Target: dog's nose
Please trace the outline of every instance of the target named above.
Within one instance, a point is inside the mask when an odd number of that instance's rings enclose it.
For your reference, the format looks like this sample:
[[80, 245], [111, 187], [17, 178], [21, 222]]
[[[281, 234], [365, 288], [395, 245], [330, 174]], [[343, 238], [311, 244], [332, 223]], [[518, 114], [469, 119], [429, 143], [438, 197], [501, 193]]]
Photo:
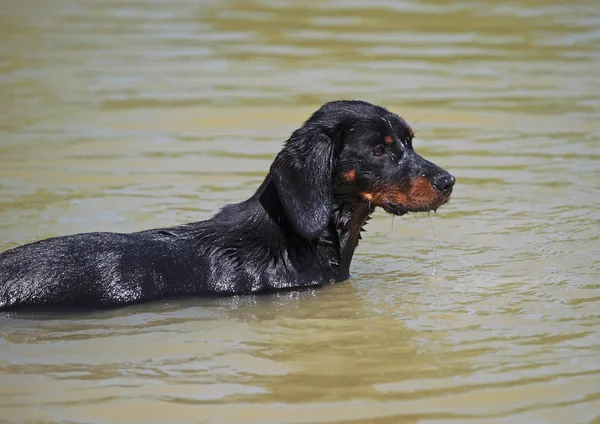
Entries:
[[439, 175], [438, 175], [432, 179], [432, 184], [436, 189], [445, 194], [451, 192], [453, 186], [456, 180], [455, 177], [448, 173], [444, 173]]

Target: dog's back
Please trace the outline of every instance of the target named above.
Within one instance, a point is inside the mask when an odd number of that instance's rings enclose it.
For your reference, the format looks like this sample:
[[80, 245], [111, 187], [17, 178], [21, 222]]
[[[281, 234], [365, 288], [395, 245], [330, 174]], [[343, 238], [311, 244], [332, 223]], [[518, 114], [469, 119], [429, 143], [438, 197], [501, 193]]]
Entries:
[[[175, 290], [202, 280], [203, 268], [201, 260], [191, 263], [187, 249], [175, 241], [175, 237], [155, 231], [129, 234], [107, 233], [86, 233], [48, 239], [11, 249], [0, 255], [0, 307], [37, 306], [105, 306], [149, 300], [169, 295]], [[176, 279], [180, 282], [174, 286], [168, 282]]]

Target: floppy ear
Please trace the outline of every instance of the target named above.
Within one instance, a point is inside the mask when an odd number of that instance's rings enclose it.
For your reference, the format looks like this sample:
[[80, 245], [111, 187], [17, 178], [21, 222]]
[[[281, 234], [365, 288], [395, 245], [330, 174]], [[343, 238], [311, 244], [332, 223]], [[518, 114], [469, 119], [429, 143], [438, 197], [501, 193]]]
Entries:
[[294, 230], [301, 236], [308, 239], [317, 238], [326, 228], [330, 219], [333, 207], [332, 179], [334, 146], [332, 141], [321, 129], [302, 127], [294, 132], [271, 166], [270, 172], [276, 187], [284, 211]]

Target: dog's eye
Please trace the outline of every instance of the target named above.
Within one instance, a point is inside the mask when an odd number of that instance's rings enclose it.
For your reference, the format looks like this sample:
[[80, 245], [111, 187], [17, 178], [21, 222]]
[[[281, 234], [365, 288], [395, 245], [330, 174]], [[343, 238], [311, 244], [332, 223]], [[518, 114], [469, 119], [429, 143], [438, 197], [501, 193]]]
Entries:
[[384, 153], [384, 147], [382, 146], [378, 146], [372, 151], [373, 155], [377, 157], [381, 157]]

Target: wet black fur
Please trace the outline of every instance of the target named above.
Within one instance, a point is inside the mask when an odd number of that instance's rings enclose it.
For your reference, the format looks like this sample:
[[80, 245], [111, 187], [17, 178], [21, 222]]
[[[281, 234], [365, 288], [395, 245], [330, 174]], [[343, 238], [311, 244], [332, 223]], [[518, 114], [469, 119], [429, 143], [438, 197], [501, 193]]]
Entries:
[[[169, 297], [217, 294], [227, 295], [297, 287], [309, 287], [348, 279], [350, 263], [363, 225], [375, 208], [360, 196], [361, 191], [383, 184], [401, 184], [416, 176], [425, 176], [433, 181], [441, 175], [453, 179], [447, 172], [417, 155], [411, 145], [412, 132], [401, 118], [380, 107], [358, 101], [340, 101], [326, 104], [292, 134], [274, 161], [263, 183], [251, 198], [240, 203], [226, 206], [209, 220], [168, 228], [148, 230], [129, 234], [113, 233], [85, 233], [47, 239], [15, 248], [0, 254], [0, 308], [9, 309], [23, 307], [111, 307]], [[402, 214], [413, 210], [410, 205], [383, 205], [391, 213]], [[351, 169], [357, 172], [353, 182], [343, 178], [343, 173]], [[393, 146], [384, 146], [382, 138], [388, 134], [394, 138]], [[386, 149], [385, 157], [373, 155], [374, 149]]]

